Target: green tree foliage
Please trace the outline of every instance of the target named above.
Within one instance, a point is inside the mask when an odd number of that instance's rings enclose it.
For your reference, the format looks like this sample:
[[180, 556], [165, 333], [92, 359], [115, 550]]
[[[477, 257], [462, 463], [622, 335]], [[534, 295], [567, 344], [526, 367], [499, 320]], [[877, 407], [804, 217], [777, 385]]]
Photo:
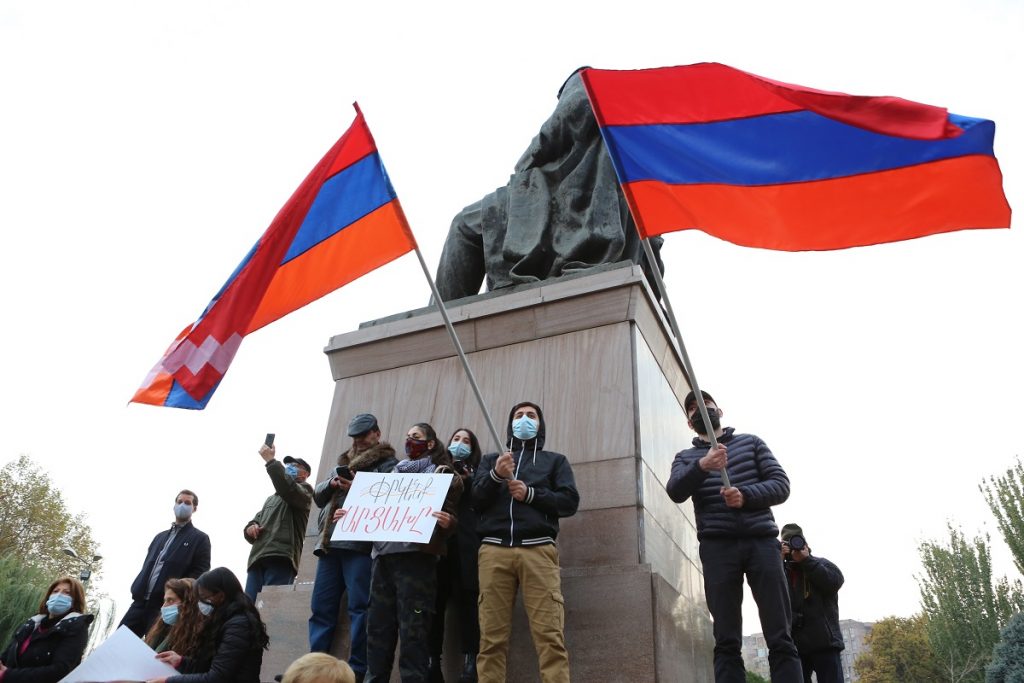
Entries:
[[854, 668], [861, 683], [932, 683], [943, 679], [941, 671], [934, 661], [934, 653], [928, 640], [925, 616], [918, 615], [910, 618], [888, 617], [875, 623], [865, 640], [866, 650], [854, 661]]
[[1018, 571], [1024, 574], [1024, 465], [1018, 456], [1016, 465], [1006, 470], [1003, 476], [994, 476], [984, 482], [979, 487], [997, 521], [1000, 533], [1013, 554]]
[[1024, 679], [1024, 614], [1019, 613], [1013, 617], [1002, 631], [1000, 642], [996, 645], [991, 662], [986, 670], [985, 683], [1021, 683]]
[[5, 648], [17, 627], [31, 615], [36, 613], [42, 596], [51, 580], [36, 568], [24, 563], [14, 553], [0, 554], [0, 648]]
[[0, 556], [12, 554], [40, 570], [51, 579], [61, 575], [79, 576], [83, 563], [61, 552], [64, 547], [72, 547], [82, 558], [90, 558], [98, 552], [91, 531], [82, 514], [74, 515], [68, 510], [60, 490], [52, 484], [49, 475], [27, 456], [23, 455], [0, 469], [0, 538]]
[[933, 542], [922, 543], [919, 549], [925, 574], [918, 578], [924, 612], [927, 618], [928, 639], [944, 672], [943, 680], [953, 683], [983, 683], [984, 670], [999, 639], [999, 629], [1007, 623], [1013, 614], [1024, 608], [1024, 588], [1019, 581], [1010, 582], [1005, 578], [993, 580], [988, 535], [968, 540], [961, 531], [950, 526], [948, 546]]
[[746, 683], [771, 683], [762, 676], [754, 672], [748, 670], [746, 673]]

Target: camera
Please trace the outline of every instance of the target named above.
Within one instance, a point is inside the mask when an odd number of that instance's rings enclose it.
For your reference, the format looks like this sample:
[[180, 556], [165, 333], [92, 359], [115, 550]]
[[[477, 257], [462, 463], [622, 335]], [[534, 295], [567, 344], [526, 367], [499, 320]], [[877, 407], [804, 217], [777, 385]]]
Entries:
[[788, 543], [789, 547], [791, 551], [803, 551], [806, 547], [806, 541], [803, 535], [795, 534], [789, 538]]

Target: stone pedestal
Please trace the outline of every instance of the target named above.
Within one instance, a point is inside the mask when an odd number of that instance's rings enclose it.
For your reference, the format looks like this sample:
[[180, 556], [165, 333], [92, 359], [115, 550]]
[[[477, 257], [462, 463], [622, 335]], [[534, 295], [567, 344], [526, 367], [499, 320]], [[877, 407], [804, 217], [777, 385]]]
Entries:
[[[665, 322], [639, 267], [626, 265], [582, 276], [568, 277], [453, 302], [448, 310], [500, 434], [504, 435], [509, 408], [521, 399], [537, 402], [545, 412], [547, 435], [545, 448], [566, 454], [573, 467], [581, 497], [579, 513], [562, 521], [559, 543], [566, 610], [566, 636], [573, 681], [712, 682], [712, 626], [705, 606], [692, 505], [674, 505], [663, 490], [673, 456], [692, 439], [681, 407], [687, 386]], [[333, 337], [326, 350], [336, 387], [317, 478], [321, 481], [350, 443], [344, 429], [352, 415], [366, 411], [378, 416], [383, 438], [398, 445], [412, 423], [429, 422], [443, 439], [461, 425], [476, 431], [486, 451], [494, 451], [484, 419], [437, 311], [424, 309], [363, 325], [359, 330]], [[297, 586], [269, 588], [259, 597], [274, 643], [265, 660], [263, 680], [283, 670], [289, 661], [304, 651], [316, 529], [313, 511]], [[536, 659], [521, 605], [515, 612], [508, 681], [539, 681]], [[456, 666], [461, 663], [456, 640], [449, 632], [446, 660], [449, 680], [457, 680]], [[347, 637], [338, 633], [336, 655], [346, 656]]]

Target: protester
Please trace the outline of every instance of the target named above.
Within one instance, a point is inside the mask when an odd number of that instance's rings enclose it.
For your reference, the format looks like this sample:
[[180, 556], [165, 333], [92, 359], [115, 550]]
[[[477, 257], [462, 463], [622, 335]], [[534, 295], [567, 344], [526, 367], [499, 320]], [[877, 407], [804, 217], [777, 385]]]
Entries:
[[248, 560], [248, 569], [245, 593], [253, 602], [265, 585], [291, 585], [297, 573], [314, 489], [306, 481], [312, 470], [304, 459], [286, 456], [283, 464], [275, 459], [276, 447], [263, 444], [258, 451], [266, 464], [266, 469], [276, 492], [267, 498], [262, 509], [244, 526], [244, 537], [252, 546]]
[[357, 679], [352, 669], [344, 662], [324, 653], [316, 652], [304, 655], [293, 662], [284, 673], [281, 683], [355, 683]]
[[789, 584], [789, 592], [792, 609], [792, 633], [801, 661], [805, 683], [810, 683], [813, 672], [818, 683], [844, 683], [842, 666], [841, 653], [845, 646], [839, 624], [838, 607], [838, 592], [844, 582], [843, 574], [836, 565], [824, 558], [813, 556], [799, 525], [787, 524], [781, 529], [782, 555]]
[[[732, 427], [721, 428], [722, 412], [708, 392], [702, 392], [711, 422], [708, 427], [699, 412], [695, 395], [692, 391], [683, 401], [689, 426], [699, 435], [693, 439], [693, 446], [675, 455], [666, 489], [669, 496], [676, 504], [693, 499], [707, 605], [713, 619], [715, 683], [744, 683], [746, 673], [741, 655], [743, 579], [745, 575], [759, 610], [761, 624], [768, 649], [772, 683], [797, 683], [803, 680], [799, 658], [790, 633], [791, 611], [775, 521], [770, 507], [782, 503], [789, 497], [790, 485], [787, 475], [765, 443], [757, 436], [736, 433]], [[727, 467], [731, 486], [725, 488], [720, 471]], [[711, 448], [708, 433], [716, 435], [718, 446]]]
[[350, 633], [350, 650], [349, 663], [358, 681], [362, 681], [366, 672], [366, 613], [369, 605], [372, 543], [367, 541], [330, 541], [335, 528], [334, 514], [344, 503], [353, 478], [357, 472], [391, 472], [398, 462], [391, 444], [380, 440], [381, 432], [376, 418], [370, 414], [359, 414], [349, 422], [347, 433], [352, 439], [352, 446], [338, 457], [336, 469], [332, 470], [327, 479], [316, 485], [313, 499], [319, 508], [319, 539], [314, 553], [318, 558], [315, 580], [311, 600], [311, 615], [308, 623], [310, 652], [329, 652], [337, 625], [339, 604], [342, 594], [346, 594]]
[[182, 674], [153, 680], [147, 683], [258, 683], [264, 650], [268, 649], [269, 639], [266, 628], [251, 600], [244, 594], [240, 582], [230, 570], [224, 567], [218, 567], [203, 574], [195, 581], [200, 611], [207, 617], [194, 655], [189, 656], [170, 650], [157, 654], [157, 658], [178, 670]]
[[559, 556], [556, 544], [560, 518], [574, 515], [578, 508], [579, 498], [572, 469], [566, 457], [559, 453], [543, 450], [546, 430], [542, 411], [536, 403], [520, 402], [511, 409], [508, 421], [509, 451], [485, 455], [474, 477], [473, 504], [478, 514], [478, 529], [482, 543], [479, 553], [479, 602], [480, 648], [477, 661], [479, 680], [483, 683], [499, 683], [505, 680], [513, 605], [520, 586], [543, 683], [569, 683], [569, 661], [564, 638], [564, 602], [561, 591]]
[[191, 519], [198, 506], [198, 496], [186, 488], [177, 494], [173, 508], [174, 522], [170, 528], [157, 534], [149, 546], [142, 568], [131, 587], [132, 602], [121, 622], [140, 637], [159, 615], [164, 599], [164, 587], [168, 579], [187, 578], [195, 579], [210, 568], [211, 544], [208, 535], [193, 526]]
[[164, 600], [160, 615], [145, 636], [144, 641], [158, 653], [169, 650], [174, 651], [184, 656], [194, 655], [198, 645], [199, 637], [204, 625], [204, 618], [199, 610], [194, 578], [169, 579], [165, 585]]
[[[429, 542], [425, 544], [405, 542], [374, 542], [370, 605], [367, 618], [367, 683], [385, 683], [390, 681], [396, 645], [400, 637], [399, 670], [403, 683], [424, 683], [428, 680], [429, 660], [429, 638], [435, 605], [437, 576], [436, 570], [437, 558], [445, 553], [447, 537], [454, 532], [457, 523], [456, 510], [462, 491], [462, 479], [453, 475], [441, 510], [431, 513], [438, 521]], [[396, 472], [432, 474], [453, 473], [451, 456], [430, 425], [420, 422], [408, 429], [405, 449], [408, 459], [397, 463]], [[335, 518], [340, 520], [343, 510], [337, 510]]]
[[50, 584], [39, 605], [37, 613], [17, 629], [10, 643], [0, 657], [0, 680], [4, 683], [57, 683], [81, 662], [88, 640], [89, 625], [93, 620], [93, 615], [85, 613], [85, 591], [81, 582], [73, 577], [62, 576]]
[[471, 492], [473, 475], [481, 460], [481, 449], [476, 435], [468, 428], [458, 428], [449, 440], [448, 450], [453, 460], [453, 468], [463, 482], [463, 493], [459, 501], [457, 512], [459, 522], [455, 533], [449, 538], [447, 552], [438, 562], [437, 598], [430, 639], [431, 667], [430, 671], [431, 683], [443, 683], [441, 664], [445, 630], [445, 611], [450, 598], [454, 598], [461, 649], [464, 659], [459, 683], [475, 683], [477, 679], [476, 659], [479, 648], [478, 594], [479, 590], [477, 553], [481, 544], [476, 529], [476, 514], [473, 510]]

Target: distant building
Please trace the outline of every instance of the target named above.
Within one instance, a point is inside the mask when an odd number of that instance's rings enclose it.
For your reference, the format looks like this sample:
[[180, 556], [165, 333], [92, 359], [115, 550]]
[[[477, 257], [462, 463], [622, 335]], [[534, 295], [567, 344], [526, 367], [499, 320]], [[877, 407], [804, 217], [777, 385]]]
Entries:
[[[842, 652], [842, 665], [846, 683], [852, 683], [858, 680], [853, 667], [858, 656], [867, 649], [865, 645], [865, 638], [870, 632], [873, 624], [850, 620], [841, 620], [840, 625], [846, 649]], [[767, 646], [762, 633], [743, 637], [742, 654], [746, 669], [770, 680], [770, 672]]]

